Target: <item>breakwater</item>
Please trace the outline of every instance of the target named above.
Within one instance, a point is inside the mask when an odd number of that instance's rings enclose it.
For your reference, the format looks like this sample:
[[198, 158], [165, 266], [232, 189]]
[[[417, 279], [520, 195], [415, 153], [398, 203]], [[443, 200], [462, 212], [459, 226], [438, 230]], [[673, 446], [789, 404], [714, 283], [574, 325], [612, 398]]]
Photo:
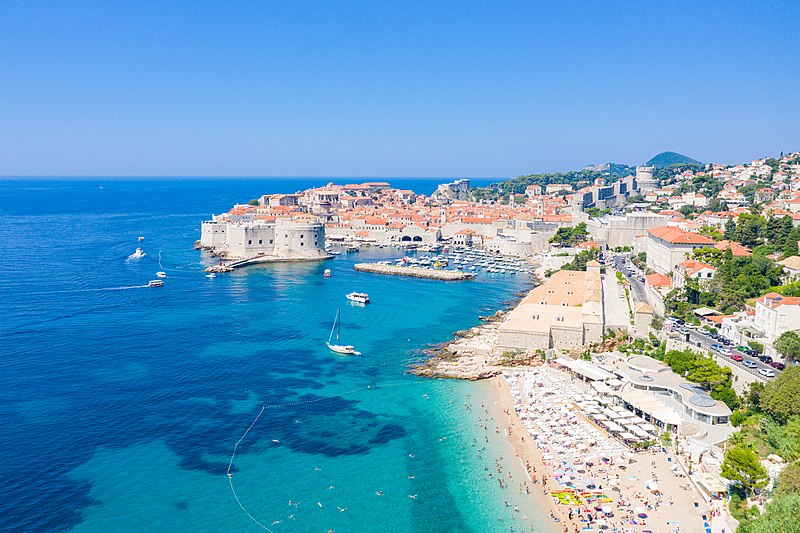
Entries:
[[433, 270], [416, 267], [404, 267], [389, 265], [378, 263], [359, 263], [354, 265], [355, 271], [387, 275], [414, 277], [428, 279], [447, 281], [452, 281], [471, 280], [475, 278], [475, 274], [451, 270]]

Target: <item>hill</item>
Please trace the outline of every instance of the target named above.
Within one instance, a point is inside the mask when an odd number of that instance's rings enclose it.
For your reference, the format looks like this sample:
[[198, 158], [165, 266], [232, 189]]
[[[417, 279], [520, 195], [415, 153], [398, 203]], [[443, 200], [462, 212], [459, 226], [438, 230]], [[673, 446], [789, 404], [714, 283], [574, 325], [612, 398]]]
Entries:
[[702, 165], [701, 162], [684, 155], [673, 152], [667, 151], [658, 154], [645, 163], [646, 166], [654, 166], [658, 168], [665, 168], [677, 164], [693, 164]]

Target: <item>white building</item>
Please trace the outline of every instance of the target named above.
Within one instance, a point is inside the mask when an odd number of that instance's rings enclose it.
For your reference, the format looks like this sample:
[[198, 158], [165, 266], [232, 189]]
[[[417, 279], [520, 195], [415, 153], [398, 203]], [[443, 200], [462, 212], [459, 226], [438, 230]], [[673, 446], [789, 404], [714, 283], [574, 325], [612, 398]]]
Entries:
[[310, 217], [299, 217], [295, 219], [281, 218], [274, 220], [259, 219], [244, 221], [232, 221], [224, 215], [202, 223], [200, 246], [219, 256], [231, 259], [248, 259], [258, 257], [271, 257], [282, 260], [311, 260], [324, 259], [330, 257], [325, 250], [325, 232], [323, 224]]
[[645, 251], [647, 256], [646, 261], [647, 266], [662, 274], [667, 274], [675, 269], [678, 264], [689, 258], [695, 249], [700, 248], [714, 246], [714, 241], [708, 237], [695, 233], [688, 232], [679, 228], [670, 226], [662, 226], [649, 230], [645, 238], [637, 241], [637, 251]]
[[674, 270], [673, 281], [674, 288], [681, 288], [685, 286], [688, 279], [695, 279], [702, 283], [707, 282], [712, 279], [717, 269], [711, 265], [692, 259], [688, 259], [676, 265]]
[[792, 330], [800, 330], [800, 297], [788, 297], [772, 292], [761, 297], [756, 300], [756, 312], [753, 321], [755, 325], [763, 334], [767, 341], [771, 344], [784, 332]]

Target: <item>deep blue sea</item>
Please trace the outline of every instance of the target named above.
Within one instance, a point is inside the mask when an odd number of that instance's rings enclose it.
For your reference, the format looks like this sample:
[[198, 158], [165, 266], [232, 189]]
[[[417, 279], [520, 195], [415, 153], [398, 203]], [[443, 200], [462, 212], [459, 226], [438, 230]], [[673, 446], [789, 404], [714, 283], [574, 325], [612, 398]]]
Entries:
[[[517, 489], [523, 473], [517, 464], [509, 489], [487, 477], [499, 456], [514, 457], [502, 431], [496, 433], [486, 384], [416, 378], [406, 372], [425, 346], [449, 339], [454, 331], [478, 324], [478, 316], [495, 311], [532, 283], [528, 276], [481, 277], [473, 282], [448, 283], [356, 273], [351, 266], [357, 260], [401, 257], [400, 249], [371, 249], [322, 263], [280, 264], [250, 268], [208, 280], [201, 270], [215, 259], [193, 249], [202, 220], [262, 194], [300, 190], [328, 180], [106, 179], [0, 180], [0, 394], [0, 455], [4, 463], [0, 497], [0, 531], [107, 531], [444, 532], [540, 531], [549, 527], [541, 512]], [[343, 339], [364, 353], [359, 357], [339, 357], [324, 346], [338, 307], [342, 307]], [[430, 194], [436, 181], [394, 179], [392, 185]], [[369, 293], [374, 303], [358, 307], [343, 298], [352, 289]], [[168, 275], [162, 288], [142, 288], [161, 269]], [[229, 479], [226, 474], [235, 443], [253, 426], [240, 442]], [[148, 255], [135, 262], [126, 258], [140, 245]], [[330, 279], [322, 278], [325, 267], [334, 271]]]

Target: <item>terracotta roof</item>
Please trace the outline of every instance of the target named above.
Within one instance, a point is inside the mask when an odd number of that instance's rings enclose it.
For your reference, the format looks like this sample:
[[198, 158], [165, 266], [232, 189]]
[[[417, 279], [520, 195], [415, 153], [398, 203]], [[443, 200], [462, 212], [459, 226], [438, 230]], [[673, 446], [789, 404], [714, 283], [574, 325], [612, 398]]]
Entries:
[[709, 245], [713, 245], [714, 241], [708, 237], [695, 233], [691, 233], [676, 227], [668, 226], [661, 226], [649, 230], [649, 234], [653, 237], [660, 239], [673, 244], [686, 244]]
[[654, 287], [667, 287], [671, 286], [671, 279], [667, 276], [658, 273], [654, 273], [646, 276], [646, 283]]
[[691, 259], [687, 259], [677, 265], [683, 268], [687, 275], [693, 275], [698, 272], [704, 269], [709, 269], [716, 272], [716, 268], [713, 266], [702, 262]]
[[724, 240], [716, 243], [714, 247], [719, 250], [724, 251], [731, 248], [732, 255], [735, 256], [743, 257], [752, 255], [751, 250], [741, 245], [740, 243], [731, 241]]
[[771, 292], [757, 299], [757, 301], [770, 308], [774, 309], [782, 305], [800, 305], [800, 297], [793, 297], [781, 296], [779, 293]]

